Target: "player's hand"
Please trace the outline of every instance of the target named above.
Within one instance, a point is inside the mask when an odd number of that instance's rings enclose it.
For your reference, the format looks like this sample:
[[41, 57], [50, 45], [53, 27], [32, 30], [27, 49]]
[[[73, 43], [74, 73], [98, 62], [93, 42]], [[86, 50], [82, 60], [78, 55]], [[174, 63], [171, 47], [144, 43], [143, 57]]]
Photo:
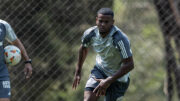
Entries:
[[74, 79], [72, 87], [74, 89], [76, 89], [79, 84], [80, 84], [81, 76], [81, 75], [76, 73], [74, 77]]
[[31, 77], [32, 73], [32, 65], [30, 63], [26, 63], [25, 66], [24, 70], [25, 78], [28, 79]]
[[106, 94], [106, 91], [107, 89], [110, 85], [109, 81], [106, 79], [98, 79], [94, 78], [94, 80], [97, 80], [95, 81], [100, 82], [98, 86], [92, 91], [97, 94], [95, 95], [97, 96], [102, 96]]

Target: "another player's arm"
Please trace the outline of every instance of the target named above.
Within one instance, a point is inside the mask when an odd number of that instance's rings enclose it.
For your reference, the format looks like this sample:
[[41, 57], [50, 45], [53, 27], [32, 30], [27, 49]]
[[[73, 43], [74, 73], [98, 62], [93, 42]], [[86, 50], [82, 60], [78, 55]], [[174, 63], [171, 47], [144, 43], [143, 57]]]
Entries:
[[[12, 44], [18, 47], [21, 51], [21, 53], [25, 61], [31, 61], [27, 53], [25, 48], [24, 47], [24, 46], [21, 41], [17, 38], [17, 39], [11, 42], [11, 44]], [[32, 74], [32, 67], [31, 63], [25, 63], [24, 74], [25, 72], [26, 79], [30, 78], [30, 77]]]
[[26, 51], [22, 43], [18, 38], [15, 33], [10, 24], [5, 21], [3, 22], [6, 29], [6, 34], [5, 39], [10, 43], [18, 47], [21, 51], [25, 61], [28, 61], [29, 60], [29, 56], [28, 56]]
[[18, 47], [21, 51], [23, 57], [25, 61], [29, 61], [30, 60], [29, 56], [28, 56], [26, 51], [21, 41], [17, 38], [17, 39], [11, 42], [11, 44], [12, 44]]
[[87, 47], [83, 47], [81, 44], [79, 51], [78, 62], [76, 68], [74, 79], [74, 80], [72, 88], [77, 89], [75, 88], [79, 85], [81, 77], [81, 73], [82, 67], [88, 53], [88, 48]]
[[[9, 23], [8, 25], [8, 23], [4, 21], [3, 23], [4, 23], [6, 30], [6, 34], [5, 39], [10, 43], [16, 46], [21, 50], [22, 56], [23, 56], [25, 61], [26, 61], [30, 60], [28, 55], [27, 54], [27, 53], [23, 45], [19, 39], [17, 37], [14, 31], [10, 25]], [[32, 72], [32, 67], [30, 63], [26, 63], [25, 65], [24, 72], [26, 76], [27, 79], [31, 76]]]

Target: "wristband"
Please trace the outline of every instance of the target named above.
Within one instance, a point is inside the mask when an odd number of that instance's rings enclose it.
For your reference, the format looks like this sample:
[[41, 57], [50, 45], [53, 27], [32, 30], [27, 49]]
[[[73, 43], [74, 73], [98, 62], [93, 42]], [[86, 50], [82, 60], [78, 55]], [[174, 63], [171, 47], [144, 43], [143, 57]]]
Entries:
[[30, 59], [24, 62], [25, 64], [29, 63], [32, 64], [32, 60]]

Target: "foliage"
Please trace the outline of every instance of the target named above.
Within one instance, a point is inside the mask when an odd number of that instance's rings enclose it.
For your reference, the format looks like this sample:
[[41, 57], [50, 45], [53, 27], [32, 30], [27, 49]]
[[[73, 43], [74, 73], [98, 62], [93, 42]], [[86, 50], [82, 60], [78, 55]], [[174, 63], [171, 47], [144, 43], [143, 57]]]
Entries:
[[[140, 0], [125, 2], [117, 0], [114, 1], [116, 2], [120, 2], [119, 4], [124, 6], [116, 6], [114, 7], [115, 11], [119, 7], [124, 7], [123, 10], [118, 13], [118, 15], [123, 19], [120, 19], [120, 23], [116, 23], [129, 37], [131, 42], [131, 46], [133, 51], [135, 65], [135, 69], [131, 72], [131, 81], [130, 86], [127, 93], [125, 97], [125, 101], [131, 101], [129, 100], [138, 101], [155, 101], [164, 100], [165, 96], [163, 93], [163, 84], [165, 76], [164, 64], [163, 60], [164, 56], [163, 48], [164, 50], [163, 43], [161, 33], [159, 28], [157, 16], [154, 8], [152, 3], [147, 1], [140, 1]], [[119, 3], [115, 3], [116, 5]]]

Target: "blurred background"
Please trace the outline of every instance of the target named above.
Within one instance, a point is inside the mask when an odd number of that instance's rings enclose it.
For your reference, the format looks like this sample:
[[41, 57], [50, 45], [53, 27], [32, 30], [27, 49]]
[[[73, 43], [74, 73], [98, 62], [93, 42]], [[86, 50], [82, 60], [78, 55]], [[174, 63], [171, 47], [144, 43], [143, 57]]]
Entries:
[[[24, 66], [23, 61], [15, 67], [8, 67], [11, 79], [12, 95], [11, 100], [14, 101], [82, 101], [83, 97], [83, 92], [86, 80], [88, 79], [89, 74], [95, 63], [95, 54], [91, 49], [83, 66], [82, 78], [80, 84], [76, 90], [72, 90], [72, 84], [78, 56], [78, 52], [83, 32], [88, 28], [95, 25], [96, 11], [102, 7], [109, 7], [113, 9], [115, 13], [115, 23], [122, 31], [126, 33], [130, 40], [135, 64], [135, 68], [131, 73], [131, 79], [130, 86], [125, 96], [124, 101], [179, 101], [180, 95], [180, 51], [180, 0], [0, 0], [0, 18], [9, 22], [19, 38], [23, 43], [29, 55], [33, 61], [33, 76], [29, 80], [25, 80], [23, 70]], [[103, 101], [102, 97], [99, 101]]]

